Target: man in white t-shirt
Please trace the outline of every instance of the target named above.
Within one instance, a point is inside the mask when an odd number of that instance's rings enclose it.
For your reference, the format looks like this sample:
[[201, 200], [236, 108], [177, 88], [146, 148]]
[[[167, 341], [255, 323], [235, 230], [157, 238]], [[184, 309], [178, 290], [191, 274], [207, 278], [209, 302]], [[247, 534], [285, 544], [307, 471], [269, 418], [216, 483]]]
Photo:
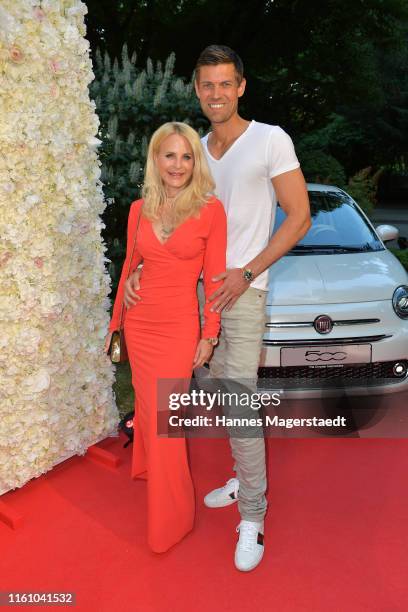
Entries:
[[[262, 341], [265, 330], [265, 310], [268, 285], [268, 268], [294, 246], [305, 234], [310, 226], [310, 211], [306, 185], [290, 138], [280, 127], [244, 120], [238, 113], [238, 100], [246, 90], [242, 61], [234, 51], [225, 46], [211, 45], [202, 52], [196, 64], [195, 87], [203, 112], [211, 123], [211, 132], [202, 139], [203, 145], [216, 186], [216, 195], [223, 202], [227, 215], [227, 271], [216, 278], [225, 280], [223, 284], [211, 297], [212, 308], [222, 312], [221, 335], [210, 364], [211, 377], [250, 381], [255, 391]], [[209, 493], [204, 500], [208, 507], [224, 507], [237, 501], [241, 519], [238, 527], [239, 537], [235, 552], [235, 566], [242, 571], [254, 569], [262, 559], [263, 553], [264, 516], [266, 511], [266, 485], [265, 442], [260, 428], [260, 435], [245, 437], [230, 437], [237, 478], [231, 478], [224, 486]], [[270, 240], [274, 222], [277, 199], [288, 217]]]
[[[304, 235], [310, 226], [309, 202], [305, 182], [290, 138], [280, 127], [244, 120], [238, 113], [238, 100], [246, 90], [242, 62], [235, 52], [224, 46], [212, 45], [202, 52], [196, 66], [195, 87], [203, 112], [211, 123], [211, 132], [201, 140], [216, 184], [216, 194], [223, 203], [227, 214], [227, 271], [216, 278], [224, 280], [223, 285], [211, 296], [212, 308], [221, 312], [221, 334], [210, 363], [211, 376], [215, 378], [249, 382], [255, 387], [265, 325], [268, 268], [294, 246]], [[235, 552], [235, 566], [242, 571], [249, 571], [258, 565], [263, 555], [264, 518], [266, 510], [266, 485], [265, 442], [261, 432], [259, 436], [239, 437], [229, 435], [237, 478], [231, 478], [226, 485], [209, 493], [204, 500], [208, 507], [222, 507], [237, 502], [242, 521], [237, 528], [239, 537]], [[125, 284], [125, 305], [130, 306], [138, 300], [139, 275], [136, 271]], [[270, 234], [274, 221], [277, 199], [288, 217], [270, 240]]]

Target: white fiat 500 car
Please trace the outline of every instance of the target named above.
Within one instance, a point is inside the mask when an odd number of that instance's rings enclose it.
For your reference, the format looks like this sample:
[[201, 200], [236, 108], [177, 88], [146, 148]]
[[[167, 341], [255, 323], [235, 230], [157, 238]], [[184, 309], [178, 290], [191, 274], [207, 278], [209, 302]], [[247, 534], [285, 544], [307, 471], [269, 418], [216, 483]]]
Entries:
[[[408, 389], [408, 274], [396, 258], [383, 244], [398, 237], [398, 230], [391, 226], [380, 226], [375, 229], [354, 200], [345, 191], [333, 186], [308, 184], [311, 207], [312, 226], [304, 238], [284, 257], [272, 266], [269, 274], [269, 291], [267, 303], [267, 319], [258, 381], [259, 389], [283, 389], [290, 396], [312, 397], [329, 395], [338, 388], [350, 395], [389, 393]], [[286, 215], [278, 205], [274, 231], [279, 228]]]

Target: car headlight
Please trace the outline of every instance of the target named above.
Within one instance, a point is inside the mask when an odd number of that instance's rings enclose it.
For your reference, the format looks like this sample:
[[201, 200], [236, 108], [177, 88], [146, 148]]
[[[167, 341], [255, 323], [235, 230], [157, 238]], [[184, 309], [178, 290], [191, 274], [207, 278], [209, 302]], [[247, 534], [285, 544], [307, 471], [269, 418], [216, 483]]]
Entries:
[[408, 286], [403, 285], [396, 288], [393, 295], [392, 302], [395, 313], [402, 319], [408, 318]]

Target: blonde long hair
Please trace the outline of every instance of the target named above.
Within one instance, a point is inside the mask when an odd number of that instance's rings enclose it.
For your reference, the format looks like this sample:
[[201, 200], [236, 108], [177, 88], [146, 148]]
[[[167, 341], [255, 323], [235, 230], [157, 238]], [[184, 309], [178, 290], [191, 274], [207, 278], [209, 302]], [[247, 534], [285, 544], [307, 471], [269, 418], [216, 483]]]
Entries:
[[155, 157], [158, 153], [162, 142], [170, 135], [177, 134], [186, 138], [190, 145], [194, 156], [194, 165], [191, 179], [187, 186], [177, 195], [174, 204], [174, 213], [173, 222], [175, 226], [192, 216], [198, 216], [201, 209], [215, 189], [215, 184], [210, 173], [209, 167], [204, 153], [198, 133], [186, 123], [178, 122], [167, 122], [157, 129], [152, 136], [149, 144], [145, 172], [145, 178], [142, 193], [144, 201], [143, 212], [146, 217], [153, 221], [159, 219], [159, 211], [166, 198], [165, 189], [156, 164]]

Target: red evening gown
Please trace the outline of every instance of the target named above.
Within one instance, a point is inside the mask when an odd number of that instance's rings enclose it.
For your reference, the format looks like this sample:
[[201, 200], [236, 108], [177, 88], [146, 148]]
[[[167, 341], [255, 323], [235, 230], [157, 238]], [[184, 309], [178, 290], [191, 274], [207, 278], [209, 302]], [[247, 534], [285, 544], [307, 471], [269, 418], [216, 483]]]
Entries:
[[[208, 298], [222, 283], [214, 283], [210, 278], [225, 271], [226, 237], [226, 218], [223, 205], [213, 196], [201, 210], [199, 218], [191, 217], [176, 228], [165, 243], [161, 243], [154, 232], [151, 222], [141, 214], [135, 250], [130, 267], [132, 272], [141, 261], [143, 265], [139, 294], [142, 299], [126, 311], [124, 327], [135, 395], [134, 441], [131, 477], [147, 478], [148, 516], [148, 544], [154, 552], [164, 552], [186, 535], [193, 527], [195, 506], [193, 485], [188, 464], [186, 442], [184, 438], [167, 438], [157, 436], [157, 381], [161, 378], [191, 378], [192, 364], [200, 334], [197, 282], [203, 270], [205, 294]], [[132, 202], [128, 218], [127, 254], [123, 267], [110, 326], [111, 331], [118, 328], [127, 271], [142, 200]], [[204, 321], [201, 338], [218, 336], [221, 315], [211, 312], [207, 303], [204, 310]]]

